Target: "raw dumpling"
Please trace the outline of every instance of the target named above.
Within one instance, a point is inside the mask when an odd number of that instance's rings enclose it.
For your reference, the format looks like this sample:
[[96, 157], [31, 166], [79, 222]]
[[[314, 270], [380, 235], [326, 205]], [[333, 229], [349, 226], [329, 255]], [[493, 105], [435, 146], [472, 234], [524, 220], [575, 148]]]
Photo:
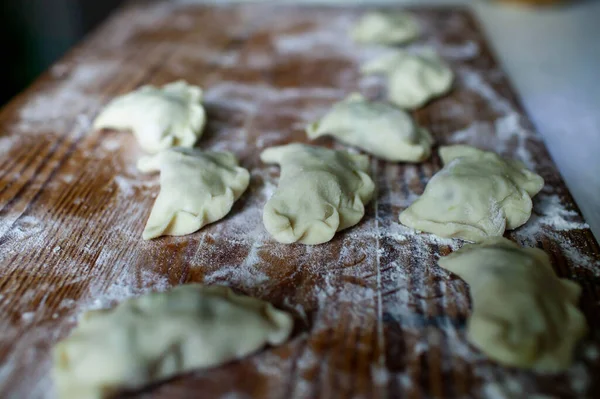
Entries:
[[492, 236], [503, 236], [505, 229], [514, 229], [526, 223], [532, 212], [532, 198], [542, 189], [544, 182], [540, 176], [526, 169], [520, 161], [506, 160], [492, 152], [488, 152], [464, 145], [441, 147], [440, 154], [444, 167], [430, 179], [422, 196], [400, 215], [400, 223], [415, 229], [432, 233], [444, 237], [454, 237], [476, 242]]
[[540, 371], [553, 372], [563, 371], [571, 365], [575, 344], [586, 334], [587, 328], [584, 315], [576, 308], [581, 289], [577, 284], [566, 279], [557, 278], [551, 266], [549, 258], [541, 249], [523, 248], [504, 238], [487, 239], [483, 244], [468, 245], [456, 252], [439, 260], [439, 265], [458, 275], [469, 284], [473, 309], [467, 328], [469, 340], [491, 358], [505, 365], [530, 368]]
[[287, 341], [293, 327], [293, 318], [287, 313], [276, 309], [270, 304], [261, 300], [236, 294], [226, 287], [189, 284], [161, 293], [155, 293], [128, 300], [112, 309], [97, 310], [86, 312], [70, 336], [53, 349], [55, 382], [61, 399], [91, 399], [110, 397], [119, 392], [135, 390], [191, 370], [216, 366], [245, 356], [268, 344], [277, 345]]
[[344, 143], [355, 146], [380, 158], [394, 162], [402, 161], [411, 162], [423, 161], [430, 156], [433, 139], [427, 130], [416, 125], [411, 116], [405, 112], [388, 103], [369, 101], [359, 94], [355, 93], [339, 103], [334, 105], [331, 111], [322, 119], [309, 125], [306, 130], [309, 137], [313, 139], [325, 135], [332, 135]]
[[202, 100], [202, 90], [198, 87], [190, 85], [183, 81], [178, 81], [159, 88], [152, 86], [144, 86], [135, 91], [117, 98], [108, 104], [94, 121], [94, 129], [101, 129], [106, 128], [120, 130], [131, 130], [144, 150], [150, 153], [155, 153], [171, 147], [193, 147], [196, 142], [201, 135], [205, 124], [205, 111], [201, 104]]
[[362, 70], [363, 74], [385, 74], [388, 79], [388, 96], [393, 103], [404, 109], [414, 109], [422, 106], [432, 99], [448, 92], [452, 86], [453, 78], [453, 72], [437, 54], [432, 49], [426, 49], [417, 54], [415, 54], [400, 50], [366, 64]]
[[389, 45], [406, 43], [416, 39], [420, 34], [420, 28], [418, 23], [412, 15], [404, 12], [387, 13], [381, 12], [372, 12], [365, 15], [357, 24], [352, 32], [352, 37], [356, 42], [368, 44], [368, 43]]
[[350, 227], [358, 223], [364, 215], [364, 204], [370, 201], [374, 192], [374, 183], [367, 174], [369, 163], [368, 157], [304, 144], [291, 144], [283, 146], [270, 148], [262, 152], [261, 159], [264, 163], [275, 163], [281, 166], [279, 186], [264, 208], [263, 221], [268, 232], [280, 243], [291, 243], [299, 241], [305, 244], [320, 244], [331, 240], [337, 231]]
[[160, 171], [160, 190], [143, 233], [143, 239], [150, 239], [164, 235], [184, 235], [192, 233], [206, 225], [222, 218], [230, 211], [234, 203], [245, 191], [249, 183], [249, 171], [239, 166], [233, 154], [226, 152], [203, 152], [196, 149], [174, 148], [155, 155], [142, 158], [138, 163], [138, 167], [142, 172]]

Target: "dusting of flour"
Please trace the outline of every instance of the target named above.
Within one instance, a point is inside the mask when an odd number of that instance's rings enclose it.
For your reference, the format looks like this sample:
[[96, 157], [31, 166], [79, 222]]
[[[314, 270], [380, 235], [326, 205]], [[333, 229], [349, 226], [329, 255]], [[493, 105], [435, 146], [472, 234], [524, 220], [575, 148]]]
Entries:
[[[297, 397], [319, 397], [318, 386], [329, 386], [334, 374], [339, 387], [353, 386], [356, 370], [347, 368], [360, 362], [368, 368], [372, 385], [383, 394], [391, 382], [406, 396], [422, 394], [429, 361], [436, 356], [443, 379], [451, 380], [457, 367], [478, 382], [472, 396], [521, 397], [538, 391], [536, 376], [504, 369], [487, 361], [465, 338], [465, 320], [470, 311], [468, 290], [464, 283], [436, 265], [439, 257], [461, 247], [463, 242], [416, 231], [399, 224], [397, 215], [421, 195], [423, 186], [438, 169], [434, 164], [406, 165], [371, 161], [371, 173], [379, 190], [361, 222], [322, 246], [284, 245], [274, 242], [262, 226], [262, 207], [277, 189], [279, 168], [261, 164], [257, 157], [262, 149], [287, 142], [305, 140], [304, 126], [322, 116], [331, 104], [355, 90], [377, 90], [380, 80], [358, 75], [359, 65], [389, 51], [384, 48], [354, 45], [346, 34], [360, 14], [344, 10], [324, 12], [284, 11], [278, 19], [254, 6], [239, 10], [235, 24], [226, 25], [235, 37], [261, 36], [266, 43], [252, 54], [245, 53], [243, 46], [224, 49], [198, 37], [181, 45], [183, 56], [168, 61], [163, 68], [173, 75], [188, 73], [199, 64], [215, 67], [204, 91], [204, 101], [209, 113], [209, 127], [198, 145], [204, 149], [233, 151], [251, 172], [251, 186], [225, 219], [191, 235], [144, 242], [139, 237], [159, 188], [157, 175], [143, 175], [134, 168], [138, 154], [131, 135], [116, 133], [103, 135], [97, 146], [83, 149], [74, 169], [51, 188], [72, 205], [74, 212], [65, 216], [44, 208], [24, 215], [10, 213], [0, 220], [0, 233], [5, 233], [0, 260], [15, 259], [9, 271], [35, 282], [42, 276], [51, 276], [55, 284], [32, 285], [21, 291], [0, 293], [2, 309], [19, 315], [2, 329], [4, 341], [15, 341], [0, 372], [0, 381], [16, 380], [15, 396], [46, 396], [50, 385], [48, 345], [65, 336], [84, 310], [109, 307], [130, 297], [189, 281], [228, 285], [242, 292], [269, 300], [293, 313], [302, 331], [287, 345], [298, 356], [280, 355], [277, 348], [246, 359], [257, 376], [276, 384], [280, 376], [295, 372], [294, 385], [285, 391]], [[92, 118], [107, 99], [95, 93], [125, 71], [135, 76], [140, 68], [111, 59], [111, 53], [127, 47], [137, 36], [166, 29], [172, 37], [165, 47], [178, 47], [177, 36], [195, 29], [195, 14], [183, 12], [184, 1], [133, 6], [109, 20], [96, 41], [98, 57], [87, 55], [71, 65], [57, 64], [50, 72], [55, 81], [21, 106], [18, 119], [0, 139], [0, 154], [11, 152], [19, 135], [64, 134], [75, 129], [78, 136], [89, 133]], [[459, 32], [466, 22], [460, 14], [417, 13], [432, 38], [427, 39], [455, 68], [458, 89], [477, 97], [480, 105], [496, 115], [493, 121], [473, 119], [467, 127], [452, 124], [475, 106], [450, 95], [442, 113], [454, 129], [443, 136], [447, 142], [469, 144], [518, 158], [534, 169], [543, 166], [530, 152], [528, 143], [539, 140], [513, 103], [493, 87], [502, 71], [476, 69], [474, 61], [482, 52], [478, 41], [450, 42], [433, 28], [441, 23]], [[560, 234], [589, 228], [575, 211], [567, 208], [561, 196], [546, 190], [535, 197], [532, 220], [513, 233], [519, 242], [529, 246], [545, 236], [555, 241], [572, 266], [600, 275], [600, 264]], [[588, 368], [579, 360], [566, 375], [569, 390], [584, 397], [593, 379]], [[296, 82], [275, 79], [288, 59], [311, 61], [298, 64], [306, 81]], [[264, 80], [221, 80], [221, 71], [233, 69], [241, 74], [264, 72]], [[40, 253], [40, 260], [26, 269], [17, 267], [22, 253]], [[597, 344], [586, 342], [586, 359], [598, 358]], [[102, 196], [101, 206], [91, 209], [90, 195]], [[59, 303], [52, 303], [57, 286], [66, 290]], [[77, 183], [96, 179], [94, 192]], [[231, 387], [228, 397], [245, 396]], [[276, 35], [259, 36], [272, 29]], [[335, 70], [326, 68], [335, 61]]]

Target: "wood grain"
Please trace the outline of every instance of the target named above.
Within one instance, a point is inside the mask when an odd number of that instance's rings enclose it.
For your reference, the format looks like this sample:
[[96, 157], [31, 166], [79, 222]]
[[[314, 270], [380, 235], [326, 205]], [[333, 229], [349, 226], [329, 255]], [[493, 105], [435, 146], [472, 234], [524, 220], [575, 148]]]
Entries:
[[[359, 64], [382, 51], [349, 44], [346, 32], [363, 9], [267, 6], [201, 7], [136, 2], [119, 11], [105, 24], [0, 112], [0, 397], [19, 398], [52, 397], [50, 347], [67, 334], [81, 312], [92, 307], [107, 306], [133, 295], [188, 282], [220, 283], [271, 302], [294, 313], [298, 324], [291, 342], [215, 369], [196, 372], [136, 393], [136, 397], [289, 397], [526, 397], [535, 393], [558, 397], [600, 397], [600, 323], [600, 251], [542, 143], [534, 131], [472, 16], [463, 9], [414, 9], [425, 30], [420, 43], [435, 46], [458, 74], [453, 93], [415, 112], [418, 122], [430, 129], [438, 143], [465, 142], [523, 159], [546, 179], [546, 189], [534, 200], [551, 202], [528, 225], [507, 235], [522, 244], [539, 246], [550, 253], [557, 273], [583, 285], [582, 305], [592, 332], [578, 349], [573, 367], [562, 375], [542, 375], [498, 366], [469, 345], [465, 338], [465, 322], [469, 312], [468, 286], [436, 265], [437, 258], [458, 247], [460, 243], [410, 231], [397, 224], [398, 214], [420, 194], [429, 178], [441, 167], [438, 156], [420, 165], [392, 164], [373, 160], [371, 173], [379, 189], [361, 224], [337, 235], [330, 243], [314, 247], [278, 244], [267, 235], [261, 223], [262, 208], [278, 182], [278, 168], [261, 165], [258, 155], [263, 148], [295, 141], [307, 142], [302, 126], [325, 113], [330, 105], [356, 89], [376, 98], [385, 96], [384, 81], [359, 77]], [[141, 233], [159, 187], [156, 176], [137, 173], [135, 163], [141, 152], [130, 133], [92, 130], [89, 123], [109, 99], [145, 84], [161, 85], [181, 78], [205, 88], [209, 123], [199, 147], [234, 152], [252, 173], [251, 186], [227, 218], [189, 236], [141, 241]], [[319, 139], [321, 145], [344, 148], [331, 140]], [[560, 224], [543, 212], [557, 210]]]

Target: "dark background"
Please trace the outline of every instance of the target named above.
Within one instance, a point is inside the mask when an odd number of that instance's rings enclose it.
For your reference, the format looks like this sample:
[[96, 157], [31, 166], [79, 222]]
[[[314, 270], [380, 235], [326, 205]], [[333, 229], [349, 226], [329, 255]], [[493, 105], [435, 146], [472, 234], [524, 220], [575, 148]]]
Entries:
[[109, 15], [124, 0], [0, 0], [0, 38], [4, 55], [0, 64], [0, 107], [26, 87], [38, 76]]

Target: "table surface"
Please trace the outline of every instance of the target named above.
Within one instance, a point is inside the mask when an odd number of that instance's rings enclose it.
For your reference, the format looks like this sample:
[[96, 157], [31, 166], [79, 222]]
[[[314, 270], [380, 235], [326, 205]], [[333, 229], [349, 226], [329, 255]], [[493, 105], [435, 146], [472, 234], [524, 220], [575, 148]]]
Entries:
[[[540, 132], [551, 155], [597, 239], [600, 239], [600, 204], [598, 200], [600, 193], [600, 137], [600, 80], [597, 75], [600, 62], [600, 46], [597, 41], [600, 36], [600, 2], [591, 0], [572, 1], [572, 5], [564, 7], [522, 7], [490, 1], [470, 0], [464, 1], [438, 0], [437, 4], [470, 4], [481, 21], [499, 57], [536, 128]], [[419, 4], [435, 3], [435, 0], [421, 0]]]
[[[346, 32], [363, 11], [353, 7], [325, 8], [251, 6], [208, 8], [161, 3], [151, 5], [133, 5], [121, 11], [0, 112], [0, 214], [0, 397], [51, 397], [49, 349], [75, 325], [77, 315], [87, 309], [108, 306], [134, 295], [187, 282], [228, 285], [240, 292], [262, 298], [295, 314], [297, 329], [290, 342], [224, 366], [187, 375], [140, 394], [144, 397], [170, 397], [201, 392], [206, 398], [235, 394], [256, 397], [370, 397], [383, 396], [434, 397], [522, 397], [527, 394], [592, 397], [600, 395], [600, 382], [593, 378], [600, 372], [600, 259], [598, 245], [577, 209], [539, 137], [532, 128], [478, 26], [468, 12], [458, 9], [414, 9], [426, 33], [416, 45], [433, 45], [450, 64], [458, 76], [452, 93], [413, 113], [416, 119], [430, 130], [439, 144], [468, 143], [521, 159], [546, 179], [546, 187], [535, 199], [532, 220], [507, 236], [521, 244], [543, 248], [550, 253], [557, 275], [577, 281], [583, 288], [581, 305], [592, 331], [577, 349], [575, 364], [564, 374], [544, 375], [501, 367], [467, 344], [464, 323], [469, 313], [468, 286], [436, 265], [438, 257], [458, 248], [462, 242], [418, 233], [399, 225], [396, 217], [423, 191], [424, 185], [441, 166], [437, 156], [419, 165], [395, 164], [372, 160], [371, 173], [379, 189], [362, 222], [322, 246], [281, 245], [270, 238], [261, 223], [262, 207], [277, 185], [279, 168], [261, 164], [257, 156], [263, 148], [293, 141], [307, 141], [302, 127], [324, 114], [330, 105], [356, 90], [378, 99], [385, 95], [385, 82], [379, 78], [360, 78], [359, 64], [385, 53], [387, 49], [355, 46]], [[141, 152], [131, 133], [91, 130], [90, 121], [109, 100], [146, 83], [159, 85], [181, 78], [204, 87], [209, 126], [198, 145], [204, 149], [233, 151], [252, 174], [251, 186], [226, 219], [188, 236], [142, 241], [141, 232], [159, 188], [157, 176], [139, 174], [134, 165]], [[344, 148], [330, 139], [319, 139], [321, 145]]]
[[[277, 3], [302, 4], [321, 4], [347, 6], [351, 4], [382, 5], [464, 5], [470, 6], [479, 19], [491, 43], [533, 122], [542, 137], [551, 155], [597, 239], [600, 239], [600, 206], [597, 199], [600, 194], [600, 159], [597, 155], [600, 150], [600, 83], [597, 70], [600, 63], [600, 47], [597, 39], [600, 35], [600, 2], [592, 0], [572, 1], [572, 5], [563, 7], [527, 7], [490, 0], [278, 0]], [[185, 3], [223, 3], [225, 0], [173, 0]]]

